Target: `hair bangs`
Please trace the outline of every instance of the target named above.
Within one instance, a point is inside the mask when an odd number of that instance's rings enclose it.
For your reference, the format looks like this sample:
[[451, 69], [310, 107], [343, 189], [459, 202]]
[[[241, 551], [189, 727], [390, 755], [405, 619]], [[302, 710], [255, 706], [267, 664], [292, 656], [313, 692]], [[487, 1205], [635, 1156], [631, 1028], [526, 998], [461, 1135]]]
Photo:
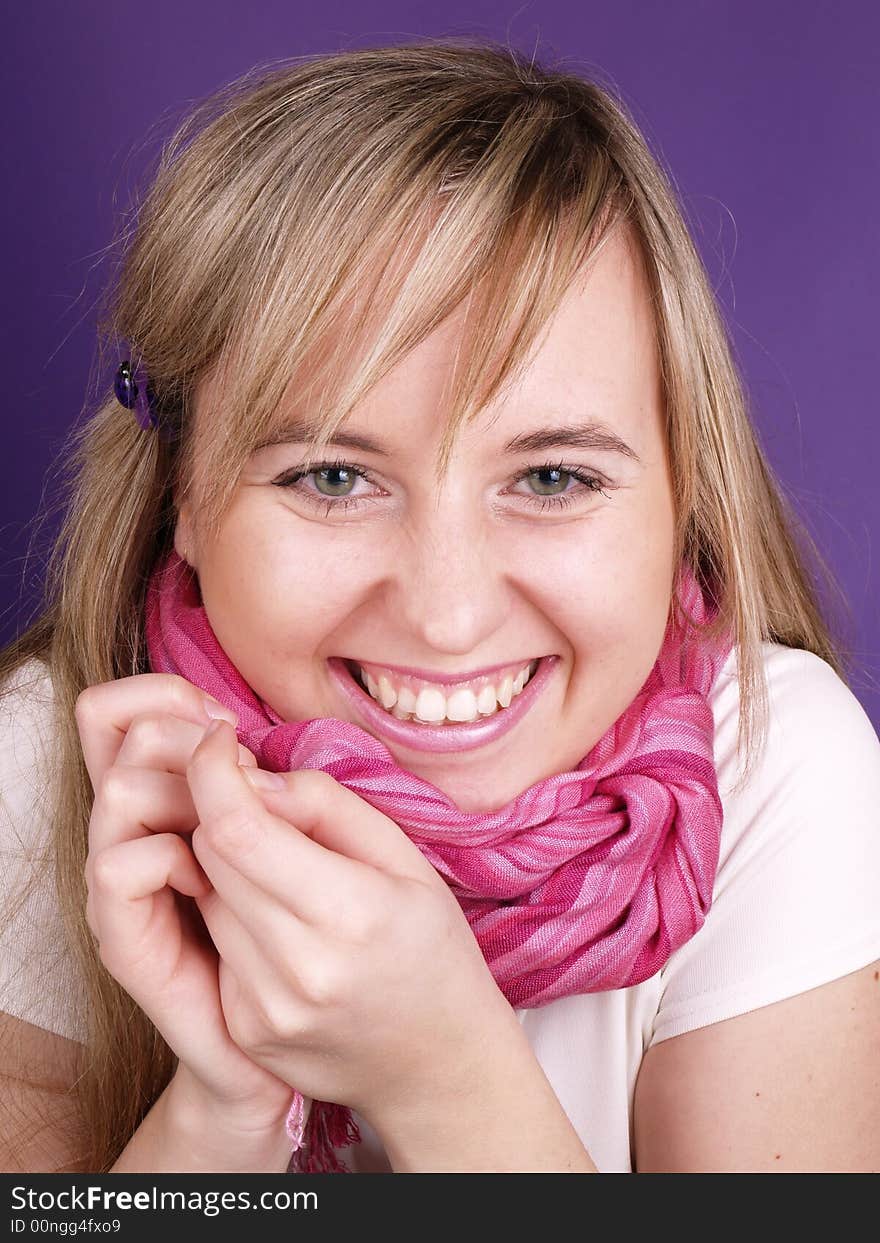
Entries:
[[416, 143], [409, 164], [379, 178], [384, 191], [367, 202], [363, 185], [344, 188], [316, 223], [317, 234], [309, 241], [324, 257], [320, 273], [293, 236], [268, 238], [239, 321], [199, 393], [198, 427], [190, 457], [201, 522], [215, 530], [250, 453], [296, 422], [314, 458], [323, 456], [330, 438], [381, 379], [453, 313], [463, 312], [457, 352], [441, 398], [444, 422], [437, 472], [445, 472], [458, 429], [478, 415], [519, 373], [570, 284], [626, 212], [620, 174], [605, 151], [584, 141], [584, 132], [562, 124], [547, 131], [547, 118], [519, 109], [478, 150], [472, 131], [449, 129], [450, 141], [428, 159]]

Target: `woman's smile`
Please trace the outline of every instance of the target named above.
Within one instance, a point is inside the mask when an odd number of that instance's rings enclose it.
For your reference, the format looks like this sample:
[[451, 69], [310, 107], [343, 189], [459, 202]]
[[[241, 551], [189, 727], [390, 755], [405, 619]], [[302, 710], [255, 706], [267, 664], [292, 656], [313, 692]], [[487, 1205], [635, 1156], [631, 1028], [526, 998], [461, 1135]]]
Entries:
[[[395, 744], [422, 752], [448, 752], [471, 750], [494, 741], [507, 733], [527, 715], [551, 679], [559, 658], [549, 655], [523, 667], [523, 676], [514, 694], [515, 682], [507, 672], [497, 688], [486, 677], [479, 697], [467, 688], [456, 692], [447, 700], [438, 687], [423, 686], [417, 697], [410, 699], [414, 692], [402, 681], [397, 691], [383, 675], [382, 685], [374, 683], [376, 694], [370, 689], [371, 673], [366, 687], [348, 661], [332, 657], [327, 663], [334, 683], [345, 702], [373, 732]], [[473, 719], [459, 721], [449, 718], [466, 694], [473, 700]], [[381, 697], [383, 690], [385, 700], [394, 700], [386, 706]], [[479, 707], [481, 696], [485, 712]]]
[[519, 694], [536, 670], [540, 658], [505, 663], [465, 675], [445, 676], [371, 662], [346, 661], [347, 666], [371, 697], [400, 719], [415, 719], [424, 723], [472, 722], [508, 707], [512, 699]]

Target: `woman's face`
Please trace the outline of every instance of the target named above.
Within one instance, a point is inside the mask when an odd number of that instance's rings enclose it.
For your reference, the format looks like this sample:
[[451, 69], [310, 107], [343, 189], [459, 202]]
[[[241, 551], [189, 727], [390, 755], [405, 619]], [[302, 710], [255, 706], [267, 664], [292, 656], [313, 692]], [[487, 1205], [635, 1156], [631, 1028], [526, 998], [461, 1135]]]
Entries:
[[[252, 689], [285, 720], [330, 717], [354, 722], [385, 743], [399, 764], [435, 785], [465, 811], [493, 811], [545, 776], [573, 769], [630, 703], [651, 671], [663, 640], [674, 577], [674, 506], [664, 438], [664, 410], [647, 283], [634, 244], [618, 230], [561, 306], [522, 378], [474, 423], [460, 429], [448, 470], [439, 483], [434, 469], [443, 419], [439, 394], [457, 353], [458, 313], [443, 324], [384, 379], [342, 428], [377, 443], [371, 450], [337, 445], [322, 461], [338, 463], [324, 471], [294, 439], [255, 451], [243, 472], [218, 536], [207, 541], [185, 505], [180, 512], [174, 546], [197, 570], [204, 607], [219, 642]], [[510, 666], [512, 672], [551, 655], [510, 705], [485, 714], [505, 671], [469, 680], [485, 667]], [[490, 737], [477, 740], [471, 724], [464, 750], [446, 731], [468, 727], [406, 723], [399, 717], [415, 699], [419, 716], [474, 714]], [[391, 710], [375, 703], [331, 657], [368, 666], [378, 694], [399, 697]], [[632, 453], [576, 441], [575, 430], [593, 421], [631, 449]], [[550, 445], [509, 448], [509, 442], [545, 433], [564, 428]], [[444, 680], [439, 684], [394, 671], [411, 667]], [[313, 472], [284, 487], [278, 481], [309, 464]], [[204, 390], [197, 395], [196, 419], [206, 404]], [[595, 491], [572, 472], [602, 484]]]

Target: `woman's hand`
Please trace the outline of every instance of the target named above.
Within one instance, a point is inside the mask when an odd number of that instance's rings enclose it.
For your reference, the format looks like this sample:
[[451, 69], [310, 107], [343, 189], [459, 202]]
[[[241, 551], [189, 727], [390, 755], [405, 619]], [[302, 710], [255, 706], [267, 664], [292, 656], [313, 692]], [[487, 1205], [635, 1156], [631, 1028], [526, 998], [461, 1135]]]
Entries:
[[[192, 900], [206, 897], [212, 886], [193, 855], [188, 837], [199, 821], [185, 773], [207, 724], [217, 712], [232, 715], [186, 679], [170, 674], [143, 674], [90, 686], [76, 700], [76, 721], [95, 796], [89, 827], [87, 922], [97, 940], [103, 964], [148, 1015], [178, 1057], [181, 1099], [210, 1101], [212, 1116], [240, 1117], [243, 1131], [255, 1134], [282, 1121], [293, 1097], [290, 1086], [250, 1060], [229, 1035], [221, 1006], [217, 954]], [[251, 751], [236, 742], [231, 724], [225, 725], [233, 764], [256, 765]]]
[[195, 750], [186, 772], [200, 824], [192, 836], [193, 850], [214, 888], [196, 900], [221, 958], [219, 991], [229, 1032], [248, 1057], [310, 1097], [349, 1105], [369, 1120], [375, 1111], [411, 1106], [415, 1098], [466, 1092], [492, 1058], [495, 1044], [522, 1038], [514, 1013], [497, 986], [458, 903], [445, 882], [396, 823], [322, 771], [304, 770], [281, 774], [283, 789], [256, 791], [238, 764], [234, 729], [219, 721]]

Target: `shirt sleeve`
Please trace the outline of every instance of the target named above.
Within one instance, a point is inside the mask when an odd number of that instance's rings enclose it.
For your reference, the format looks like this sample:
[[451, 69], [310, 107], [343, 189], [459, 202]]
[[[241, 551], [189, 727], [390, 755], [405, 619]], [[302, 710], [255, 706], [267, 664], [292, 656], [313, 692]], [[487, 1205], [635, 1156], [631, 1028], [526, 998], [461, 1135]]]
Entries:
[[34, 659], [17, 671], [0, 696], [0, 917], [0, 1011], [70, 1039], [83, 1040], [84, 1028], [79, 1007], [85, 993], [64, 935], [55, 889], [50, 812], [46, 804], [46, 772], [51, 759], [52, 685], [47, 665]]
[[880, 958], [880, 740], [860, 701], [826, 661], [804, 650], [767, 643], [763, 645], [769, 697], [767, 742], [750, 778], [742, 790], [733, 790], [741, 771], [734, 751], [739, 697], [736, 680], [729, 670], [714, 688], [715, 752], [724, 816], [720, 856], [712, 905], [700, 932], [671, 956], [661, 973], [662, 990], [650, 1044], [756, 1009], [840, 978]]

